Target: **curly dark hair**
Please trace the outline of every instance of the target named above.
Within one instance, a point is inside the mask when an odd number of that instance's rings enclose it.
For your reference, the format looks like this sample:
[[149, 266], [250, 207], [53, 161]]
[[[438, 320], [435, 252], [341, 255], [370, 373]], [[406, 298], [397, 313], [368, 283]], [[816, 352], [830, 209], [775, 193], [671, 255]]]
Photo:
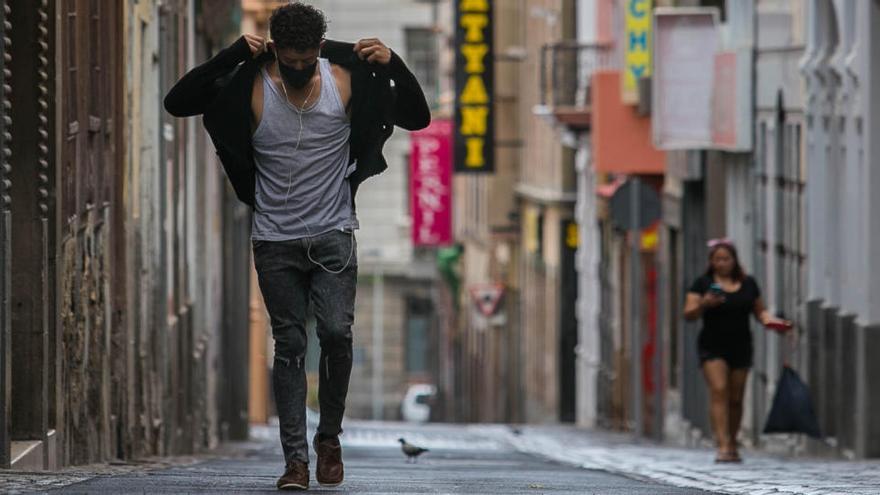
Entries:
[[323, 12], [313, 6], [298, 2], [294, 2], [280, 7], [274, 10], [270, 19], [270, 35], [276, 46], [283, 49], [292, 48], [297, 51], [305, 51], [311, 49], [318, 48], [326, 33], [327, 25]]

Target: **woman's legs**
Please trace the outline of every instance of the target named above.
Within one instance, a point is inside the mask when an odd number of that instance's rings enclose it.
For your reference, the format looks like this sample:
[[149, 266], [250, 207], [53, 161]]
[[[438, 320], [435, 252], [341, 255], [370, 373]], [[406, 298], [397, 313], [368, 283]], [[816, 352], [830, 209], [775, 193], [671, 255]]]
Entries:
[[743, 411], [743, 400], [749, 369], [747, 368], [730, 369], [728, 381], [729, 424], [728, 429], [730, 440], [731, 450], [736, 451], [737, 437], [741, 422]]
[[710, 394], [710, 413], [713, 429], [720, 453], [728, 453], [733, 451], [736, 446], [730, 444], [729, 386], [729, 379], [730, 371], [726, 362], [721, 359], [711, 359], [703, 362], [703, 370]]

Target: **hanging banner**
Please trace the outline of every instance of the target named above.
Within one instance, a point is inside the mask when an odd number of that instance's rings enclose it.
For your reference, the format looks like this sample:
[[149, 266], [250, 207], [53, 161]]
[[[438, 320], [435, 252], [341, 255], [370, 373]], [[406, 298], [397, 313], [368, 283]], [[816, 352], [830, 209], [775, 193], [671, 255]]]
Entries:
[[410, 199], [412, 223], [412, 241], [415, 246], [439, 246], [448, 245], [452, 243], [451, 158], [452, 122], [448, 120], [434, 119], [426, 129], [411, 133], [410, 184]]
[[455, 23], [456, 27], [455, 46], [455, 147], [454, 160], [456, 173], [494, 173], [494, 123], [493, 100], [494, 86], [492, 2], [488, 0], [453, 0], [455, 4]]
[[652, 0], [624, 0], [625, 31], [624, 36], [624, 72], [622, 82], [622, 101], [627, 104], [637, 104], [639, 99], [638, 90], [638, 83], [640, 79], [651, 75], [652, 50], [652, 27], [653, 23], [652, 10]]
[[730, 151], [752, 151], [752, 125], [753, 121], [752, 110], [752, 51], [749, 47], [735, 50], [718, 52], [715, 57], [712, 102], [712, 139], [714, 148]]
[[719, 43], [719, 10], [714, 7], [693, 7], [689, 8], [656, 8], [654, 19], [654, 74], [652, 78], [652, 131], [655, 148], [665, 150], [698, 149], [709, 149], [713, 147], [712, 132], [712, 102], [715, 59]]

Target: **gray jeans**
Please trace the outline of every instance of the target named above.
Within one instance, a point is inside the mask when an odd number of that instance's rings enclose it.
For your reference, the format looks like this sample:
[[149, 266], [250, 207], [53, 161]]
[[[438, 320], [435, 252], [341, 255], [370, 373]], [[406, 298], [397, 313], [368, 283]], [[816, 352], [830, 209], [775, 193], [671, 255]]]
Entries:
[[[297, 460], [308, 463], [305, 413], [307, 385], [304, 364], [307, 345], [306, 318], [309, 300], [313, 305], [317, 322], [317, 334], [321, 349], [318, 393], [320, 410], [319, 433], [332, 436], [340, 434], [352, 365], [352, 330], [357, 277], [356, 240], [353, 233], [334, 230], [308, 239], [276, 242], [253, 240], [254, 259], [261, 291], [270, 317], [274, 342], [273, 388], [280, 424], [280, 436], [286, 462]], [[337, 274], [327, 272], [312, 261], [320, 263], [332, 271], [340, 271], [349, 259], [350, 254], [351, 260], [347, 267]], [[311, 242], [310, 260], [306, 254]]]

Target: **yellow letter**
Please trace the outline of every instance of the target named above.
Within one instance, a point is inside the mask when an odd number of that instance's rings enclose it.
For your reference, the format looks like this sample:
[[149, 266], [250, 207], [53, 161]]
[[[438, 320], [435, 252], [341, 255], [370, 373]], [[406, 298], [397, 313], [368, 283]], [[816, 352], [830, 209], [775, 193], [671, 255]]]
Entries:
[[462, 135], [477, 135], [482, 136], [486, 134], [486, 127], [488, 112], [488, 107], [483, 106], [477, 107], [462, 106], [461, 108], [462, 122], [460, 131]]
[[483, 146], [484, 140], [481, 138], [468, 138], [466, 142], [467, 151], [467, 155], [465, 163], [466, 167], [477, 168], [484, 166], [483, 155]]
[[460, 103], [465, 104], [484, 104], [488, 103], [488, 95], [482, 78], [478, 76], [472, 75], [469, 78], [460, 96]]
[[460, 25], [466, 29], [466, 41], [470, 43], [479, 43], [484, 41], [483, 30], [488, 25], [488, 17], [484, 14], [469, 14], [461, 16]]
[[460, 7], [459, 7], [461, 11], [476, 11], [485, 12], [489, 10], [488, 0], [461, 0]]
[[484, 44], [476, 45], [464, 44], [461, 48], [462, 54], [465, 56], [467, 63], [465, 70], [468, 73], [481, 73], [485, 72], [483, 60], [488, 51], [488, 46]]

